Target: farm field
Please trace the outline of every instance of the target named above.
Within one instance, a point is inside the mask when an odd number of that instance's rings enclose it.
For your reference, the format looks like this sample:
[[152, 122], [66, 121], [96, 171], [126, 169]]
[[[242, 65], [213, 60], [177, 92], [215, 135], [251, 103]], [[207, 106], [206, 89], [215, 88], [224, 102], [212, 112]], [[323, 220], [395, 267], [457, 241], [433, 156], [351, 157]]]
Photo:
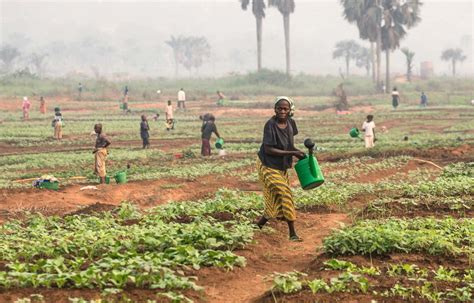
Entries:
[[[0, 182], [0, 302], [357, 302], [472, 302], [474, 294], [474, 108], [463, 101], [444, 102], [435, 96], [429, 108], [418, 108], [417, 95], [408, 93], [402, 106], [394, 112], [386, 95], [357, 96], [351, 100], [351, 115], [336, 115], [333, 108], [322, 109], [333, 97], [294, 96], [297, 108], [295, 116], [299, 131], [296, 142], [302, 151], [304, 138], [312, 138], [317, 146], [316, 154], [326, 181], [321, 187], [308, 191], [301, 190], [294, 169], [290, 173], [297, 209], [296, 229], [304, 241], [300, 243], [289, 242], [285, 223], [272, 221], [260, 231], [254, 223], [264, 207], [255, 164], [264, 124], [273, 113], [273, 96], [248, 96], [227, 102], [226, 107], [215, 107], [215, 101], [205, 97], [187, 102], [187, 111], [176, 111], [176, 130], [166, 131], [164, 123], [164, 98], [158, 101], [130, 100], [131, 114], [120, 112], [118, 102], [107, 100], [73, 101], [66, 97], [48, 97], [48, 114], [41, 116], [34, 101], [30, 121], [21, 121], [21, 102], [13, 98], [0, 99]], [[93, 125], [100, 121], [112, 142], [107, 167], [109, 176], [127, 168], [128, 184], [98, 185], [93, 170]], [[211, 141], [214, 156], [200, 157], [200, 115], [211, 111], [225, 143], [226, 157], [218, 157]], [[375, 148], [366, 151], [361, 140], [350, 138], [348, 132], [353, 127], [360, 127], [368, 113], [375, 115], [377, 141]], [[143, 151], [139, 134], [140, 115], [157, 113], [161, 115], [159, 121], [150, 120], [151, 147]], [[65, 120], [63, 141], [52, 139], [52, 109], [60, 106]], [[53, 175], [61, 181], [59, 191], [35, 189], [30, 183], [42, 175]], [[97, 189], [80, 189], [93, 184]]]

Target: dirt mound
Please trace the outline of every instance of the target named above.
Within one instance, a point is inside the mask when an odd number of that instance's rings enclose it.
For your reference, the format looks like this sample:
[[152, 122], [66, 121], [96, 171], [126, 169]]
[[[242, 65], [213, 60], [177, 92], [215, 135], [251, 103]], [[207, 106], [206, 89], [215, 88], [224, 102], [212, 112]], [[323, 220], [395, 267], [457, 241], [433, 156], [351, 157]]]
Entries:
[[111, 211], [117, 208], [117, 206], [115, 205], [105, 204], [97, 202], [97, 203], [90, 205], [87, 206], [78, 210], [67, 214], [68, 215], [93, 215], [98, 213]]

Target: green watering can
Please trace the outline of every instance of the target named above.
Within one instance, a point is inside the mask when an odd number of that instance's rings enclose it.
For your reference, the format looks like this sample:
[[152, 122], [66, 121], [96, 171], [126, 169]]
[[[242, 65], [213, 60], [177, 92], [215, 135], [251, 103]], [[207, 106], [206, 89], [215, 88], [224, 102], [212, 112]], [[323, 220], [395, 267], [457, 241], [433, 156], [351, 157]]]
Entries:
[[126, 171], [120, 171], [114, 175], [114, 178], [117, 184], [122, 184], [127, 183], [127, 175]]
[[316, 158], [313, 156], [313, 152], [315, 145], [311, 139], [306, 139], [304, 142], [305, 147], [307, 147], [310, 153], [303, 159], [299, 160], [295, 166], [296, 172], [301, 185], [304, 190], [307, 190], [315, 188], [323, 184], [324, 183], [324, 179], [323, 175]]
[[356, 128], [352, 128], [349, 133], [352, 138], [358, 138], [360, 134], [359, 130]]
[[221, 149], [223, 148], [224, 140], [222, 138], [218, 138], [215, 144], [215, 146], [217, 149]]

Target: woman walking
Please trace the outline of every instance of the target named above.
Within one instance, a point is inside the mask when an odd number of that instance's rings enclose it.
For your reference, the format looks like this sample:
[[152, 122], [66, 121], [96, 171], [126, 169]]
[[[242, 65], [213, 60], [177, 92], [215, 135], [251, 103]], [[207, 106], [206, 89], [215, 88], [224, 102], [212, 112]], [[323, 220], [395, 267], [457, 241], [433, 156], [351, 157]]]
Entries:
[[29, 120], [29, 112], [31, 105], [31, 104], [27, 97], [25, 97], [27, 96], [23, 97], [22, 109], [23, 113], [23, 119], [25, 120]]
[[39, 109], [41, 114], [45, 114], [46, 112], [46, 101], [45, 101], [43, 96], [41, 96], [40, 99], [40, 107]]
[[263, 139], [258, 155], [257, 164], [259, 179], [263, 186], [264, 198], [264, 214], [257, 223], [260, 229], [271, 219], [279, 219], [287, 222], [289, 230], [289, 240], [298, 242], [303, 240], [296, 233], [294, 225], [296, 218], [295, 206], [289, 180], [287, 169], [292, 167], [293, 156], [302, 159], [306, 156], [302, 151], [294, 148], [294, 136], [298, 134], [298, 130], [295, 122], [292, 118], [294, 111], [294, 103], [289, 97], [277, 97], [274, 107], [275, 115], [267, 121], [264, 128]]
[[392, 105], [394, 110], [396, 110], [399, 104], [400, 99], [399, 92], [398, 92], [396, 87], [394, 87], [392, 93]]

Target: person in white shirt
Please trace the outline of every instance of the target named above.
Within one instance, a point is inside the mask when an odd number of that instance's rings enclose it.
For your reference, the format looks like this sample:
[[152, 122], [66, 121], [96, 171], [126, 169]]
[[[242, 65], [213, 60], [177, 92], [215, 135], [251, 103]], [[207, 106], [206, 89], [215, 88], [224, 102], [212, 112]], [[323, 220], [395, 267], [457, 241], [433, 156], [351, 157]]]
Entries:
[[363, 122], [362, 129], [365, 133], [364, 139], [365, 141], [365, 146], [366, 148], [370, 148], [374, 147], [375, 137], [375, 124], [373, 120], [373, 115], [368, 115], [367, 117], [367, 121]]
[[166, 126], [168, 132], [170, 129], [174, 129], [174, 124], [173, 109], [171, 100], [168, 100], [165, 113], [166, 113]]
[[178, 108], [182, 108], [185, 109], [185, 104], [186, 96], [184, 91], [183, 88], [181, 88], [178, 93]]

